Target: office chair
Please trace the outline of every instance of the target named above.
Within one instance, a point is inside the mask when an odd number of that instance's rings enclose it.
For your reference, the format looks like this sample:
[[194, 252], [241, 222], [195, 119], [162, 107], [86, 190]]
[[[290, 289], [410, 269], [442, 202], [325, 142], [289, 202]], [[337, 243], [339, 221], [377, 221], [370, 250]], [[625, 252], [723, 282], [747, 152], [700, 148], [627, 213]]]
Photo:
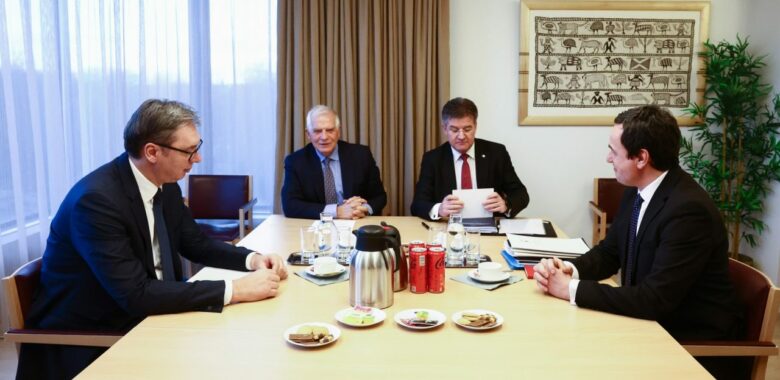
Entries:
[[113, 332], [62, 330], [51, 330], [26, 328], [24, 322], [39, 284], [42, 264], [42, 259], [38, 258], [23, 265], [12, 274], [2, 279], [9, 312], [9, 329], [5, 334], [5, 340], [16, 343], [18, 352], [20, 343], [27, 343], [67, 345], [109, 347], [121, 338], [121, 334]]
[[729, 275], [736, 289], [738, 298], [744, 307], [747, 332], [745, 340], [733, 341], [680, 342], [687, 351], [693, 356], [739, 356], [754, 357], [751, 375], [751, 379], [764, 379], [766, 372], [768, 356], [778, 355], [778, 346], [772, 341], [780, 300], [780, 289], [774, 286], [771, 280], [764, 274], [756, 269], [734, 259], [729, 259]]
[[252, 209], [258, 199], [253, 198], [252, 185], [252, 176], [248, 175], [189, 175], [188, 186], [188, 204], [193, 217], [198, 223], [205, 234], [215, 239], [231, 242], [244, 237], [248, 229], [252, 228]]
[[596, 245], [605, 238], [607, 229], [611, 224], [618, 209], [623, 193], [627, 187], [621, 184], [614, 178], [594, 178], [593, 185], [593, 200], [589, 202], [589, 206], [594, 215], [593, 225], [592, 246]]

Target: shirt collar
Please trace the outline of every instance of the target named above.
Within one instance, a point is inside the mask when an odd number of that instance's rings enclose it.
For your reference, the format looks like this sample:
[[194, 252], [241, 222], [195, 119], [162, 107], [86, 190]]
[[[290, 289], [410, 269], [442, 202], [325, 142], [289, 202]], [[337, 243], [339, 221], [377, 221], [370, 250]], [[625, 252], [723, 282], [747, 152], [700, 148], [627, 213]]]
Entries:
[[158, 190], [157, 186], [146, 178], [135, 165], [132, 160], [128, 157], [130, 164], [131, 170], [138, 186], [141, 197], [144, 202], [148, 202], [153, 199], [156, 194]]
[[[456, 163], [461, 156], [461, 153], [459, 152], [451, 146], [451, 148], [453, 156], [453, 159]], [[468, 149], [466, 153], [470, 158], [474, 158], [475, 156], [475, 144], [471, 144], [473, 145]]]
[[[332, 161], [334, 161], [338, 162], [339, 160], [338, 147], [338, 143], [329, 157]], [[320, 162], [322, 162], [326, 157], [323, 155], [315, 148], [315, 152], [318, 157]]]
[[641, 196], [644, 201], [650, 200], [658, 188], [665, 177], [668, 173], [668, 170], [666, 170], [653, 181], [642, 189], [638, 191], [639, 195]]

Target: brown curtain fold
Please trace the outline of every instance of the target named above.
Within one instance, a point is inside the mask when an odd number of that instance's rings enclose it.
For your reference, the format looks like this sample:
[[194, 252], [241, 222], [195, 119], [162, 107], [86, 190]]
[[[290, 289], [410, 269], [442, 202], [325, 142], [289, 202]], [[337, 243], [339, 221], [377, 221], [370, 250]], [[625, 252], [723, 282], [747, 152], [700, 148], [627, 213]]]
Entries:
[[440, 107], [449, 99], [449, 0], [278, 0], [278, 42], [277, 145], [276, 158], [280, 165], [276, 178], [274, 211], [281, 214], [280, 193], [284, 172], [282, 167], [285, 156], [308, 143], [305, 137], [305, 114], [315, 104], [326, 104], [338, 112], [341, 120], [342, 139], [369, 146], [378, 164], [388, 196], [385, 214], [408, 215], [422, 154], [443, 142], [439, 120]]

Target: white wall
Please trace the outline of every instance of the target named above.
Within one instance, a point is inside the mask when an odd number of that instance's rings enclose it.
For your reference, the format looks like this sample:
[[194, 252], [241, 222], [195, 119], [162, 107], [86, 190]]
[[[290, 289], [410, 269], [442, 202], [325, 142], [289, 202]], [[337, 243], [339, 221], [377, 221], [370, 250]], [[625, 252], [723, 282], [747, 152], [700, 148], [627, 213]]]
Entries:
[[[531, 199], [529, 207], [521, 215], [548, 217], [554, 221], [570, 236], [581, 236], [590, 243], [592, 221], [586, 202], [592, 198], [592, 181], [594, 177], [614, 177], [611, 165], [606, 163], [608, 127], [517, 127], [517, 120], [520, 20], [520, 0], [450, 0], [451, 97], [462, 96], [475, 100], [480, 112], [477, 136], [506, 144], [519, 176], [526, 185]], [[780, 54], [780, 47], [770, 32], [762, 33], [761, 28], [776, 22], [773, 18], [780, 13], [780, 3], [776, 0], [712, 0], [710, 23], [710, 39], [717, 41], [724, 39], [733, 40], [738, 32], [741, 36], [751, 34], [755, 50], [770, 54]], [[780, 277], [780, 239], [771, 242], [770, 234], [780, 235], [780, 186], [774, 184], [775, 191], [768, 201], [766, 219], [770, 225], [759, 248], [752, 254], [776, 283]], [[776, 89], [780, 90], [780, 62], [775, 61], [771, 77]], [[766, 63], [773, 64], [771, 58]]]

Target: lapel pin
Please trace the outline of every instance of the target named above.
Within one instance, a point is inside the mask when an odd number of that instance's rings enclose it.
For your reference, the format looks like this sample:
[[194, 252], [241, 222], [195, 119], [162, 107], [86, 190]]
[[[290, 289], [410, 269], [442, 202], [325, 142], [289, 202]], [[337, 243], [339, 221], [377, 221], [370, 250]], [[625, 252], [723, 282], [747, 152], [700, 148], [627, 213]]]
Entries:
[[482, 154], [481, 157], [484, 158], [485, 158], [485, 154]]

